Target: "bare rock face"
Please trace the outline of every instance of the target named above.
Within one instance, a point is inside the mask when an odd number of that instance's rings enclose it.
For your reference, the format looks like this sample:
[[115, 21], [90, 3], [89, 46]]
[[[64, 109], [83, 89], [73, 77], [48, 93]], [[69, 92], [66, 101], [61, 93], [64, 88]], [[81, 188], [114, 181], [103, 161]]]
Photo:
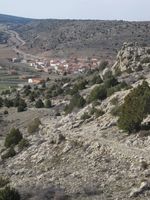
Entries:
[[142, 125], [149, 125], [150, 123], [150, 115], [149, 115], [143, 120]]
[[131, 191], [130, 196], [131, 197], [136, 197], [140, 194], [149, 189], [149, 183], [147, 181], [143, 181], [145, 182], [142, 182], [139, 188], [135, 188]]
[[114, 74], [115, 73], [118, 71], [123, 72], [128, 70], [132, 72], [136, 71], [140, 71], [141, 70], [145, 67], [149, 66], [150, 64], [150, 48], [148, 47], [140, 47], [136, 44], [138, 43], [124, 43], [122, 49], [118, 52], [117, 59], [116, 63], [115, 63], [112, 68]]

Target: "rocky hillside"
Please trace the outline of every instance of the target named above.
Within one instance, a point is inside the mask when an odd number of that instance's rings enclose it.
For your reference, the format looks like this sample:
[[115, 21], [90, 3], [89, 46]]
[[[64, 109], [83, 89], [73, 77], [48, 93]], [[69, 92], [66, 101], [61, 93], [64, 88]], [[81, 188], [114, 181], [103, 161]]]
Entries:
[[80, 76], [59, 77], [52, 80], [51, 77], [43, 84], [36, 86], [27, 86], [18, 91], [5, 91], [1, 94], [0, 103], [0, 150], [1, 154], [0, 163], [0, 195], [2, 195], [1, 191], [10, 192], [5, 185], [9, 185], [17, 190], [21, 196], [21, 200], [46, 200], [50, 199], [57, 200], [100, 200], [98, 199], [109, 200], [119, 199], [126, 200], [132, 199], [141, 200], [148, 200], [150, 196], [150, 157], [149, 153], [150, 137], [149, 131], [150, 129], [150, 111], [149, 107], [150, 97], [150, 71], [147, 63], [142, 65], [142, 69], [137, 71], [132, 65], [137, 51], [140, 58], [138, 61], [142, 64], [143, 59], [147, 58], [149, 48], [140, 47], [125, 43], [120, 52], [118, 57], [123, 63], [124, 57], [128, 58], [129, 66], [132, 70], [124, 70], [121, 65], [115, 65], [120, 67], [120, 72], [114, 76], [111, 73], [115, 68], [97, 69], [78, 75]]
[[117, 60], [113, 67], [114, 72], [117, 71], [123, 72], [127, 71], [131, 73], [136, 71], [136, 72], [144, 70], [149, 68], [150, 66], [150, 48], [148, 47], [141, 47], [136, 43], [124, 43], [123, 47], [122, 48], [119, 52], [117, 56]]
[[137, 42], [142, 45], [150, 45], [150, 22], [135, 22], [115, 21], [81, 20], [60, 20], [50, 19], [48, 20], [38, 20], [19, 27], [16, 29], [25, 41], [27, 42], [25, 48], [26, 50], [36, 54], [37, 53], [45, 52], [45, 55], [50, 56], [60, 56], [62, 57], [75, 55], [80, 56], [93, 56], [93, 54], [99, 57], [104, 57], [115, 58], [116, 54], [121, 47], [124, 42]]
[[48, 19], [38, 20], [30, 19], [15, 17], [7, 15], [0, 15], [0, 23], [5, 25], [9, 25], [9, 28], [14, 30], [18, 32], [22, 38], [26, 43], [22, 49], [33, 54], [43, 53], [45, 57], [46, 56], [58, 57], [79, 56], [86, 56], [90, 57], [94, 55], [98, 57], [103, 57], [113, 59], [115, 58], [116, 54], [121, 47], [124, 42], [137, 42], [143, 46], [150, 46], [150, 22], [138, 22], [116, 21], [90, 20], [66, 20]]
[[7, 24], [12, 30], [12, 28], [19, 33], [22, 38], [26, 41], [26, 45], [24, 45], [23, 49], [32, 54], [44, 53], [45, 56], [57, 56], [61, 57], [74, 56], [91, 56], [95, 55], [99, 57], [115, 58], [116, 54], [121, 47], [124, 42], [137, 42], [141, 45], [150, 45], [150, 22], [137, 22], [115, 21], [89, 20], [60, 20], [54, 19], [36, 20], [14, 17], [2, 15], [0, 17], [0, 23]]

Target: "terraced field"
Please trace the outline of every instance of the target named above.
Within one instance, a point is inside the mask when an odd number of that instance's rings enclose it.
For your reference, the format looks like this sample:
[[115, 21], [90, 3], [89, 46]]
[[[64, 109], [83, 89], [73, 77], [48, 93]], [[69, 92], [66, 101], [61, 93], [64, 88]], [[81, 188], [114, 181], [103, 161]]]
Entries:
[[5, 72], [1, 72], [1, 69], [0, 72], [0, 91], [8, 89], [11, 87], [12, 88], [14, 88], [18, 86], [18, 84], [24, 84], [27, 82], [22, 80], [18, 77], [20, 76], [13, 75], [9, 75]]
[[23, 79], [20, 77], [25, 76], [39, 76], [39, 74], [33, 69], [28, 66], [22, 64], [18, 64], [12, 65], [6, 64], [2, 67], [0, 67], [0, 91], [8, 89], [11, 87], [12, 88], [18, 87], [19, 84], [27, 84], [27, 79]]

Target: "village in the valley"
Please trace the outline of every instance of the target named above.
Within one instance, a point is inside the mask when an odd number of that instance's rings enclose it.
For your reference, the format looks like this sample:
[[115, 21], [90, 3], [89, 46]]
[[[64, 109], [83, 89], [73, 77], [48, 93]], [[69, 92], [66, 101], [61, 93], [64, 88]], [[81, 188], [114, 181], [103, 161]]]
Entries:
[[[7, 83], [11, 75], [11, 83], [12, 81], [12, 76], [16, 76], [19, 75], [19, 82], [18, 80], [14, 80], [15, 83], [21, 82], [21, 81], [25, 84], [37, 84], [43, 82], [43, 75], [44, 73], [44, 77], [49, 76], [51, 74], [61, 75], [74, 74], [78, 74], [83, 73], [87, 70], [92, 69], [94, 69], [98, 67], [102, 61], [103, 60], [99, 58], [94, 55], [90, 57], [87, 56], [85, 57], [74, 55], [71, 56], [66, 58], [64, 57], [61, 58], [57, 57], [47, 57], [40, 55], [33, 55], [26, 51], [24, 51], [24, 47], [26, 43], [20, 36], [16, 31], [12, 30], [9, 29], [9, 25], [4, 28], [4, 31], [8, 33], [10, 37], [8, 41], [8, 46], [14, 54], [9, 54], [14, 56], [10, 56], [6, 54], [5, 58], [10, 66], [20, 66], [20, 71], [23, 65], [24, 66], [30, 69], [35, 71], [35, 74], [25, 73], [21, 73], [21, 76], [19, 72], [19, 71], [14, 68], [16, 67], [9, 67], [6, 72], [5, 67], [2, 66], [0, 62], [0, 67], [1, 73], [2, 75], [2, 71], [5, 70], [5, 75], [7, 78]], [[3, 83], [3, 78], [0, 77], [0, 82]]]
[[[89, 69], [93, 69], [99, 66], [101, 61], [101, 60], [98, 59], [94, 57], [90, 58], [92, 57], [82, 58], [72, 57], [68, 59], [62, 59], [58, 58], [50, 59], [41, 58], [33, 60], [27, 60], [19, 58], [13, 58], [12, 61], [14, 63], [24, 63], [28, 65], [33, 69], [33, 68], [37, 71], [42, 73], [42, 72], [50, 74], [66, 75], [67, 74], [76, 74], [83, 73], [87, 70]], [[43, 81], [40, 77], [35, 77], [33, 78], [28, 78], [28, 84], [29, 83], [39, 83]], [[28, 77], [21, 77], [23, 78], [27, 78]]]

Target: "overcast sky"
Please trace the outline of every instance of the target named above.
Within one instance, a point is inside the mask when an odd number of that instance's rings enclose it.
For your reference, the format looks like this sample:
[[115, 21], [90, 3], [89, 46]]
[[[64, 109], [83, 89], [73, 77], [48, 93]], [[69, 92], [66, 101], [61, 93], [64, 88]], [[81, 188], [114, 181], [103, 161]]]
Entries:
[[0, 14], [9, 14], [17, 16], [21, 16], [35, 18], [56, 18], [63, 19], [61, 18], [74, 19], [95, 19], [108, 20], [106, 19], [129, 20], [139, 21], [145, 20], [150, 21], [150, 0], [0, 0]]

